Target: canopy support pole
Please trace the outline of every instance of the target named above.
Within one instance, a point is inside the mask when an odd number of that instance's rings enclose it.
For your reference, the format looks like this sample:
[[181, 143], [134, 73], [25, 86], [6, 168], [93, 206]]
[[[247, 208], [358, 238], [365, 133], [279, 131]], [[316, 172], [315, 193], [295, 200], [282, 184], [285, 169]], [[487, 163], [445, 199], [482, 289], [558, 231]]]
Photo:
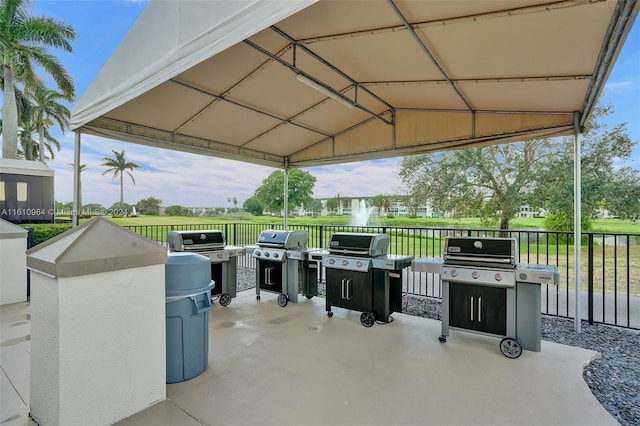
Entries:
[[284, 195], [283, 193], [284, 199], [284, 229], [288, 231], [288, 181], [289, 165], [289, 161], [288, 157], [285, 158], [284, 177]]
[[72, 227], [77, 227], [79, 223], [79, 210], [83, 207], [78, 205], [80, 201], [80, 156], [81, 134], [79, 131], [75, 131], [74, 163], [73, 166], [74, 173], [73, 184], [73, 199], [72, 222]]
[[575, 321], [574, 328], [577, 333], [581, 333], [581, 148], [579, 136], [579, 113], [575, 113], [574, 116], [574, 260], [575, 290]]

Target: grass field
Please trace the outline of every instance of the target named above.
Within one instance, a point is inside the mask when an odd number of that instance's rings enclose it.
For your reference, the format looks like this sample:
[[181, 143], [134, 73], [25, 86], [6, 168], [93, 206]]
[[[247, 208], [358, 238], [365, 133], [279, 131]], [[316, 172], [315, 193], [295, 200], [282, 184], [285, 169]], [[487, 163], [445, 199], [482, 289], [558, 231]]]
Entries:
[[[162, 225], [222, 223], [226, 222], [243, 223], [281, 224], [285, 221], [282, 217], [264, 216], [250, 217], [247, 213], [229, 216], [211, 217], [148, 216], [116, 218], [105, 217], [123, 226], [142, 225]], [[447, 227], [481, 229], [498, 229], [497, 226], [488, 226], [484, 224], [477, 218], [449, 219], [441, 218], [418, 218], [396, 217], [390, 218], [382, 217], [378, 223], [383, 226], [410, 227], [430, 227], [443, 228]], [[634, 222], [630, 220], [606, 219], [593, 221], [591, 231], [596, 232], [619, 233], [640, 234], [640, 222]], [[301, 225], [349, 225], [350, 216], [319, 216], [317, 217], [290, 217], [287, 223]], [[544, 230], [543, 219], [512, 219], [510, 223], [510, 230], [529, 230], [533, 229]]]
[[[640, 245], [604, 246], [594, 245], [593, 262], [594, 287], [596, 292], [616, 292], [620, 294], [628, 293], [635, 296], [640, 296]], [[226, 223], [246, 223], [276, 225], [284, 224], [283, 218], [266, 216], [250, 218], [246, 216], [239, 215], [227, 217], [192, 217], [142, 216], [135, 218], [107, 218], [123, 226], [150, 226], [136, 231], [154, 240], [163, 240], [164, 236], [148, 234], [159, 231], [152, 226], [164, 225], [169, 226], [173, 225], [212, 224], [219, 226]], [[574, 277], [573, 244], [543, 241], [536, 244], [520, 245], [521, 262], [552, 264], [557, 265], [561, 271], [561, 286], [574, 287]], [[417, 229], [415, 231], [399, 230], [390, 230], [391, 242], [390, 252], [416, 256], [440, 256], [439, 250], [442, 246], [442, 239]], [[380, 220], [379, 226], [411, 228], [444, 228], [493, 229], [481, 223], [479, 219], [430, 219], [397, 217]], [[604, 221], [600, 220], [592, 222], [592, 232], [636, 234], [640, 243], [640, 226], [631, 221], [609, 219]], [[289, 225], [349, 225], [350, 216], [323, 216], [319, 217], [293, 217], [288, 220]], [[543, 230], [543, 219], [512, 219], [510, 230]], [[589, 266], [587, 247], [583, 244], [581, 268], [582, 280], [586, 279]], [[312, 229], [309, 241], [318, 241]], [[256, 235], [244, 237], [250, 238], [258, 239]], [[160, 232], [166, 233], [166, 229]]]

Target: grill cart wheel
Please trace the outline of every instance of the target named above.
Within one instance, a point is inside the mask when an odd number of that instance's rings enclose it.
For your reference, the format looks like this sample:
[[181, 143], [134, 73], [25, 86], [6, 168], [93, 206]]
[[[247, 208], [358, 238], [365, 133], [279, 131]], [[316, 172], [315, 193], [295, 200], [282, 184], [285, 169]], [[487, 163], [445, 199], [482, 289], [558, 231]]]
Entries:
[[330, 312], [327, 312], [327, 316], [330, 318], [334, 317], [333, 316], [333, 312], [332, 311], [328, 311]]
[[373, 313], [367, 312], [361, 314], [360, 319], [361, 323], [363, 326], [368, 328], [374, 325], [375, 321], [375, 317]]
[[228, 306], [231, 302], [232, 299], [230, 295], [225, 293], [220, 296], [220, 298], [219, 302], [221, 306]]
[[278, 297], [277, 301], [279, 306], [284, 307], [288, 304], [288, 299], [286, 295], [281, 293], [281, 294], [278, 295]]
[[314, 296], [312, 294], [308, 294], [304, 296], [308, 299], [310, 299]]
[[522, 353], [522, 348], [520, 344], [514, 339], [508, 337], [501, 340], [500, 345], [500, 349], [503, 355], [509, 358], [514, 359], [519, 357]]
[[442, 335], [438, 337], [439, 342], [441, 343], [445, 343], [447, 339], [446, 336]]

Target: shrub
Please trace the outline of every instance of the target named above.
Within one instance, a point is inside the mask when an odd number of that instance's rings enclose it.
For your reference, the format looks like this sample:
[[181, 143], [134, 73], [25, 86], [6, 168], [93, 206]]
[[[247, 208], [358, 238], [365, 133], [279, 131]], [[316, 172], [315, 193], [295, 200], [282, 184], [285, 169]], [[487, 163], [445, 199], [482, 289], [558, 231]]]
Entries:
[[67, 223], [63, 224], [32, 224], [20, 225], [26, 228], [33, 228], [34, 232], [34, 244], [37, 245], [42, 243], [68, 230], [72, 227], [71, 223]]

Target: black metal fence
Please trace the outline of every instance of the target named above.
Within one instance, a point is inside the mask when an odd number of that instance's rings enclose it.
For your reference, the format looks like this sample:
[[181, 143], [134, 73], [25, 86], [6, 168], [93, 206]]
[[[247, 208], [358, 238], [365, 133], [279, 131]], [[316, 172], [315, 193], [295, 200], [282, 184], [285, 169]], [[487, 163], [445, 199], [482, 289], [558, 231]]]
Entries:
[[[543, 285], [541, 313], [550, 315], [573, 318], [575, 314], [575, 270], [573, 233], [536, 230], [509, 230], [505, 231], [480, 229], [332, 225], [288, 225], [289, 230], [306, 230], [309, 234], [309, 247], [326, 248], [333, 232], [356, 232], [385, 233], [390, 235], [389, 253], [411, 255], [415, 258], [428, 257], [442, 257], [445, 236], [473, 236], [494, 237], [503, 236], [517, 238], [520, 251], [520, 263], [548, 264], [557, 265], [560, 270], [560, 286]], [[592, 323], [600, 323], [634, 329], [640, 329], [640, 234], [585, 232], [581, 242], [581, 317]], [[142, 225], [126, 226], [131, 230], [159, 243], [165, 243], [167, 231], [175, 230], [219, 229], [224, 233], [227, 245], [250, 246], [255, 244], [261, 231], [268, 229], [284, 229], [282, 224], [225, 223], [209, 224], [183, 225]], [[410, 295], [441, 298], [439, 277], [426, 273], [418, 273], [407, 267], [403, 276], [405, 292]], [[255, 268], [255, 263], [249, 255], [237, 260], [240, 267]]]

